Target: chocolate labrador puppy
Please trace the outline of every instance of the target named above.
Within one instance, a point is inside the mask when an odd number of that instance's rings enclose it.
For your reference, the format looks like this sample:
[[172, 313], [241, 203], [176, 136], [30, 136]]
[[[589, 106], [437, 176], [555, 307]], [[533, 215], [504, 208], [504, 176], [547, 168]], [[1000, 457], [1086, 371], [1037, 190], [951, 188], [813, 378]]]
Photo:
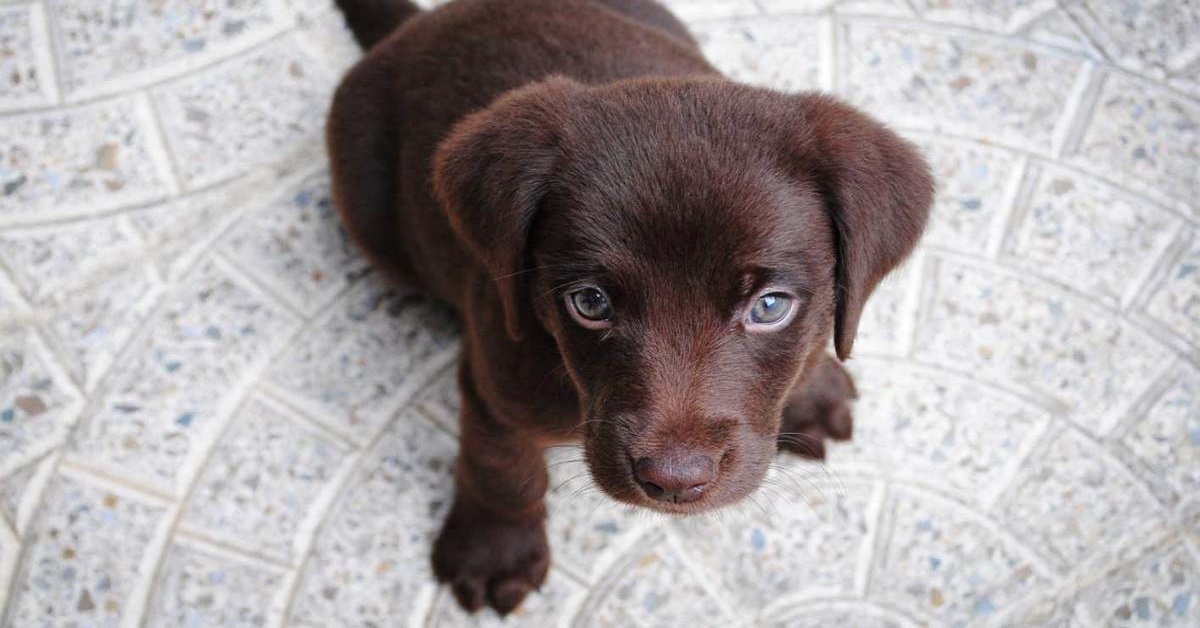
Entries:
[[455, 500], [432, 553], [433, 569], [465, 608], [509, 612], [543, 582], [550, 561], [545, 533], [546, 445], [581, 437], [592, 478], [613, 499], [669, 513], [693, 513], [733, 503], [756, 489], [778, 447], [821, 458], [824, 438], [849, 438], [852, 381], [826, 350], [831, 334], [838, 359], [849, 357], [864, 304], [878, 282], [910, 252], [923, 230], [933, 195], [928, 167], [912, 146], [868, 116], [826, 95], [784, 94], [731, 82], [713, 70], [682, 23], [651, 0], [458, 0], [427, 13], [402, 0], [338, 0], [366, 55], [347, 75], [335, 95], [327, 129], [336, 205], [348, 231], [377, 266], [451, 304], [462, 318], [461, 429]]

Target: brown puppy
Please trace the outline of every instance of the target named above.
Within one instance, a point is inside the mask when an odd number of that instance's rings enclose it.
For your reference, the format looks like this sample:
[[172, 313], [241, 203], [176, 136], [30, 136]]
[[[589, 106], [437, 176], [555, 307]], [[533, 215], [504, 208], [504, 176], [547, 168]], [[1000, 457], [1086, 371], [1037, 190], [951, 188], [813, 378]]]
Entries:
[[728, 505], [756, 489], [779, 445], [820, 458], [823, 437], [849, 438], [853, 384], [825, 349], [832, 334], [838, 358], [849, 356], [862, 308], [878, 281], [909, 253], [924, 227], [933, 191], [927, 167], [914, 149], [880, 124], [829, 96], [786, 95], [726, 81], [706, 62], [688, 32], [671, 14], [649, 0], [459, 0], [427, 14], [399, 0], [341, 0], [349, 22], [369, 52], [339, 86], [327, 126], [336, 203], [347, 229], [379, 266], [452, 304], [463, 319], [465, 347], [459, 382], [463, 401], [455, 502], [433, 551], [433, 569], [465, 608], [510, 611], [544, 579], [549, 560], [544, 528], [545, 445], [581, 436], [594, 481], [616, 499], [675, 514]]

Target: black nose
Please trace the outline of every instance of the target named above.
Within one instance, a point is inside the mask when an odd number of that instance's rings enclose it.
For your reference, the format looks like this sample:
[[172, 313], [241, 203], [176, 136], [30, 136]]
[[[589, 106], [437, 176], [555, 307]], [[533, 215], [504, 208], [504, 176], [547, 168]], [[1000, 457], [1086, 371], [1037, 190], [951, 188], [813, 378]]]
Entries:
[[634, 474], [647, 495], [656, 500], [679, 503], [695, 501], [700, 498], [705, 488], [716, 477], [716, 465], [710, 456], [698, 454], [685, 454], [638, 458], [634, 464]]

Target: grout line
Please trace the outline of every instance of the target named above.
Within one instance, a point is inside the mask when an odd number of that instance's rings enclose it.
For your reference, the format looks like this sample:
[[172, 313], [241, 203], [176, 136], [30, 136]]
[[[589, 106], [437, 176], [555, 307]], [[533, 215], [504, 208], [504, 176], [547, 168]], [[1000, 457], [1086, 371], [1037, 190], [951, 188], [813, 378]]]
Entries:
[[28, 109], [30, 111], [44, 110], [49, 111], [55, 111], [66, 102], [68, 92], [66, 78], [66, 65], [61, 43], [63, 36], [58, 26], [59, 22], [55, 17], [56, 10], [50, 2], [39, 2], [38, 4], [43, 10], [44, 28], [43, 32], [52, 64], [54, 79], [53, 85], [55, 97], [52, 104]]
[[242, 269], [236, 260], [230, 259], [224, 249], [215, 242], [213, 248], [208, 251], [208, 260], [225, 274], [229, 275], [234, 278], [237, 283], [253, 286], [255, 293], [263, 296], [266, 301], [275, 306], [286, 311], [301, 322], [307, 322], [310, 318], [294, 300], [287, 297], [288, 291], [270, 281], [267, 281], [258, 273]]
[[898, 355], [909, 356], [914, 352], [920, 326], [918, 322], [926, 304], [924, 297], [928, 270], [927, 265], [928, 258], [924, 250], [915, 250], [906, 262], [909, 266], [907, 281], [903, 284], [903, 294], [899, 303], [897, 338], [897, 344], [894, 348]]
[[1192, 246], [1195, 234], [1189, 230], [1181, 229], [1162, 249], [1144, 273], [1121, 300], [1123, 312], [1127, 314], [1144, 310], [1157, 289], [1161, 287], [1173, 268], [1183, 260]]
[[878, 482], [875, 495], [872, 496], [871, 506], [874, 510], [874, 529], [871, 534], [870, 545], [864, 552], [868, 557], [867, 563], [858, 565], [863, 569], [860, 583], [856, 578], [856, 589], [862, 599], [871, 600], [875, 572], [884, 566], [883, 560], [891, 543], [895, 527], [895, 500], [894, 489], [890, 481], [883, 479]]
[[861, 542], [855, 565], [853, 591], [857, 597], [864, 600], [868, 598], [873, 571], [878, 555], [878, 544], [882, 534], [885, 514], [884, 508], [888, 501], [888, 486], [886, 480], [876, 480], [866, 508], [865, 517], [867, 524], [867, 532]]
[[[5, 616], [15, 612], [15, 603], [11, 609], [8, 604], [9, 598], [15, 602], [18, 584], [18, 578], [23, 548], [18, 535], [8, 525], [0, 524], [0, 625], [13, 626], [5, 621]], [[10, 548], [15, 551], [8, 551]], [[0, 515], [0, 520], [4, 519]]]
[[345, 449], [353, 451], [362, 448], [363, 443], [354, 438], [352, 434], [335, 429], [330, 425], [311, 418], [308, 413], [289, 392], [266, 380], [257, 382], [252, 396], [273, 409], [297, 427], [325, 440], [331, 441]]
[[817, 19], [817, 45], [820, 62], [818, 77], [818, 83], [821, 89], [829, 93], [838, 93], [838, 73], [837, 69], [838, 57], [837, 53], [838, 45], [838, 31], [840, 22], [834, 14], [823, 15]]
[[1026, 462], [1032, 458], [1035, 452], [1043, 449], [1049, 441], [1048, 436], [1058, 423], [1066, 420], [1055, 414], [1047, 412], [1043, 417], [1039, 418], [1035, 427], [1031, 429], [1000, 475], [996, 479], [993, 486], [984, 489], [983, 493], [979, 496], [980, 510], [990, 516], [997, 516], [1001, 498], [1013, 489], [1022, 472], [1026, 467]]
[[[172, 540], [184, 540], [189, 545], [194, 545], [219, 550], [225, 554], [238, 557], [244, 562], [261, 567], [279, 571], [281, 575], [292, 566], [287, 560], [275, 555], [238, 543], [232, 539], [228, 539], [213, 535], [206, 534], [204, 530], [194, 527], [184, 522], [178, 522], [171, 536]], [[151, 585], [156, 587], [158, 583], [156, 582]]]
[[51, 107], [61, 103], [63, 98], [62, 81], [56, 62], [56, 51], [55, 38], [51, 31], [50, 21], [47, 14], [49, 10], [42, 2], [36, 2], [29, 5], [30, 30], [34, 45], [34, 59], [35, 67], [49, 75], [44, 82], [42, 94]]
[[63, 455], [60, 449], [56, 449], [39, 462], [37, 467], [25, 487], [17, 512], [16, 529], [19, 536], [23, 536], [31, 524], [35, 513], [41, 509], [46, 488]]
[[1029, 156], [1019, 155], [1013, 165], [1013, 170], [1005, 184], [998, 201], [998, 208], [989, 227], [985, 257], [994, 260], [1000, 259], [1008, 249], [1016, 245], [1015, 239], [1018, 229], [1025, 219], [1031, 204], [1035, 189], [1043, 174], [1041, 168], [1032, 168]]
[[1050, 156], [1057, 160], [1062, 160], [1076, 151], [1085, 131], [1089, 127], [1099, 95], [1105, 83], [1105, 75], [1101, 73], [1093, 62], [1085, 61], [1073, 82], [1052, 135]]
[[1090, 13], [1087, 8], [1076, 2], [1059, 2], [1063, 14], [1069, 20], [1084, 37], [1092, 48], [1098, 53], [1107, 65], [1120, 68], [1121, 64], [1109, 52], [1109, 48], [1120, 48], [1120, 46], [1099, 27], [1099, 22]]
[[171, 196], [177, 197], [186, 189], [187, 183], [176, 157], [172, 139], [167, 132], [153, 94], [147, 90], [138, 92], [138, 109], [144, 121], [144, 125], [149, 129], [147, 145], [147, 151], [161, 177], [170, 182], [169, 191]]

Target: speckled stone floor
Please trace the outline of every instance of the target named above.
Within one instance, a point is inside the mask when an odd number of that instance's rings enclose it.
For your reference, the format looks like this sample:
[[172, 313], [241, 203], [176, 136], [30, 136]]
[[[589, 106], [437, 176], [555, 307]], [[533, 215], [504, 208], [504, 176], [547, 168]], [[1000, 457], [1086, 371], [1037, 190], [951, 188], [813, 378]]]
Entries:
[[[557, 464], [550, 510], [555, 563], [545, 589], [506, 624], [512, 626], [1200, 626], [1200, 3], [1193, 0], [674, 0], [717, 64], [739, 79], [789, 89], [829, 89], [887, 119], [926, 150], [941, 183], [936, 215], [922, 250], [875, 297], [853, 364], [863, 392], [854, 442], [834, 448], [827, 467], [792, 461], [745, 507], [717, 518], [676, 521], [630, 512], [583, 488], [577, 463]], [[445, 314], [408, 290], [382, 285], [345, 241], [332, 214], [320, 135], [324, 109], [340, 72], [359, 55], [326, 0], [16, 0], [0, 6], [0, 626], [456, 626], [472, 624], [431, 581], [426, 551], [449, 497], [454, 445], [456, 330]]]

